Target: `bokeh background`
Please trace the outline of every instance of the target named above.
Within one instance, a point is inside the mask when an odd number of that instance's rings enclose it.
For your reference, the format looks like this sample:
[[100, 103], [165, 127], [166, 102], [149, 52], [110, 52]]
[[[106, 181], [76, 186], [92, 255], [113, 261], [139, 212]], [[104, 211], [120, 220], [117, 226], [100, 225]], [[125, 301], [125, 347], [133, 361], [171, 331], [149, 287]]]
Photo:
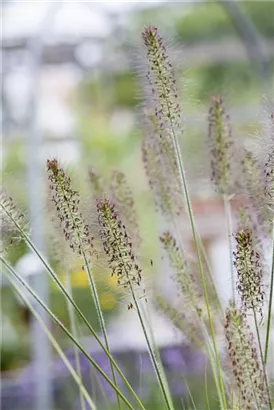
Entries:
[[[222, 1], [146, 2], [44, 2], [4, 1], [2, 5], [2, 126], [1, 175], [3, 187], [26, 212], [34, 240], [51, 258], [52, 246], [48, 226], [45, 164], [47, 158], [57, 157], [70, 172], [77, 187], [87, 201], [90, 194], [88, 170], [95, 169], [107, 178], [115, 167], [125, 172], [135, 195], [142, 234], [145, 240], [144, 260], [157, 259], [157, 223], [142, 164], [140, 145], [142, 137], [142, 121], [139, 108], [142, 101], [140, 82], [140, 33], [145, 24], [159, 25], [172, 50], [175, 50], [185, 124], [185, 129], [180, 142], [185, 159], [196, 216], [215, 272], [223, 271], [216, 275], [219, 291], [225, 301], [229, 298], [227, 283], [229, 269], [225, 225], [222, 209], [210, 185], [205, 170], [207, 161], [205, 147], [207, 131], [207, 113], [210, 96], [220, 94], [225, 98], [233, 124], [233, 133], [249, 147], [260, 134], [261, 120], [265, 97], [273, 96], [274, 26], [274, 3], [270, 1], [248, 1], [226, 2]], [[44, 410], [77, 408], [77, 399], [69, 397], [72, 381], [61, 372], [60, 366], [26, 308], [11, 290], [3, 279], [1, 285], [2, 333], [1, 360], [3, 409], [29, 409]], [[137, 368], [145, 346], [134, 321], [127, 312], [119, 291], [112, 280], [98, 269], [97, 278], [100, 297], [114, 348], [123, 353], [121, 359], [128, 365], [136, 355]], [[10, 248], [8, 257], [64, 322], [68, 323], [66, 303], [41, 271], [23, 244]], [[195, 388], [199, 389], [195, 358], [201, 357], [186, 348], [184, 355], [175, 350], [169, 351], [170, 346], [183, 343], [165, 323], [156, 315], [154, 321], [157, 325], [157, 340], [166, 350], [166, 360], [172, 366], [180, 361], [189, 374], [194, 374]], [[75, 298], [93, 325], [98, 327], [85, 275], [77, 261], [72, 263], [71, 276]], [[187, 394], [182, 387], [183, 383], [176, 375], [173, 393], [179, 397]], [[151, 388], [147, 396], [152, 409], [160, 408], [157, 402], [157, 393]], [[52, 330], [64, 348], [70, 349], [69, 343], [59, 330], [51, 326]], [[83, 329], [83, 339], [91, 350], [96, 349]], [[64, 274], [62, 265], [52, 260], [61, 278]], [[51, 369], [44, 366], [51, 355]], [[40, 375], [32, 380], [32, 385], [27, 383], [36, 372]], [[161, 280], [164, 284], [166, 279], [163, 273]], [[41, 358], [41, 347], [45, 349]]]

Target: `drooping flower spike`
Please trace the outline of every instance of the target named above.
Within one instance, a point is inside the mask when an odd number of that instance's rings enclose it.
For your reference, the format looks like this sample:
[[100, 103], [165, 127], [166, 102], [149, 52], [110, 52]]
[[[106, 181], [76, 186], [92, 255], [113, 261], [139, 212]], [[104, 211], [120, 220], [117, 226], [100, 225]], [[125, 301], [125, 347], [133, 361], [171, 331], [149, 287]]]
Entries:
[[3, 192], [0, 192], [0, 235], [1, 233], [0, 242], [0, 253], [5, 253], [9, 246], [22, 239], [21, 232], [25, 232], [28, 230], [27, 223], [23, 214], [10, 197]]
[[50, 183], [49, 187], [52, 193], [52, 200], [55, 205], [59, 221], [63, 231], [64, 236], [70, 247], [76, 254], [83, 256], [88, 256], [90, 259], [94, 253], [93, 237], [90, 232], [88, 225], [84, 223], [79, 207], [79, 193], [72, 188], [71, 184], [71, 180], [60, 166], [57, 160], [47, 160], [47, 166], [48, 176]]

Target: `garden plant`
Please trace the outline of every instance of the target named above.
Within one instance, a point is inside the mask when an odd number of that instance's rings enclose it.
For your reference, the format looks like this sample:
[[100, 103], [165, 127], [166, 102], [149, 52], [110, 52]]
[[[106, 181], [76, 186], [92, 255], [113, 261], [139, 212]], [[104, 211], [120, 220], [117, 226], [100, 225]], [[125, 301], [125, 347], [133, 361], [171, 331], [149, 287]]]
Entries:
[[[264, 125], [259, 146], [253, 152], [246, 150], [234, 137], [225, 102], [221, 96], [212, 96], [208, 113], [207, 150], [203, 154], [210, 167], [212, 183], [223, 202], [227, 223], [230, 263], [231, 301], [225, 306], [220, 299], [205, 248], [197, 229], [184, 162], [187, 152], [181, 152], [180, 142], [184, 137], [184, 115], [182, 111], [173, 58], [156, 26], [144, 27], [141, 38], [142, 42], [140, 80], [143, 91], [143, 103], [140, 108], [140, 119], [143, 136], [142, 147], [143, 164], [155, 203], [155, 208], [163, 229], [159, 236], [157, 244], [173, 272], [172, 278], [176, 286], [178, 297], [173, 303], [149, 284], [148, 275], [162, 265], [162, 260], [144, 262], [142, 242], [134, 199], [126, 173], [115, 170], [107, 182], [94, 170], [88, 174], [93, 193], [84, 211], [82, 199], [64, 165], [56, 158], [49, 158], [45, 164], [51, 213], [56, 225], [55, 246], [61, 248], [60, 257], [69, 261], [70, 254], [79, 259], [83, 271], [87, 276], [100, 327], [100, 333], [95, 330], [75, 301], [69, 275], [64, 283], [32, 240], [24, 216], [7, 192], [1, 193], [2, 242], [1, 260], [3, 272], [16, 292], [20, 295], [40, 324], [79, 388], [80, 409], [101, 409], [102, 405], [90, 394], [82, 381], [80, 355], [84, 355], [98, 374], [110, 385], [116, 396], [115, 409], [146, 410], [146, 405], [123, 373], [110, 348], [105, 320], [98, 293], [94, 268], [102, 265], [109, 273], [126, 302], [123, 307], [129, 315], [137, 315], [143, 332], [161, 396], [161, 409], [175, 410], [179, 407], [174, 402], [149, 321], [150, 308], [156, 309], [182, 333], [191, 345], [201, 349], [208, 363], [207, 367], [213, 381], [219, 410], [272, 410], [274, 406], [273, 380], [271, 380], [271, 354], [273, 339], [274, 224], [274, 109], [266, 109]], [[67, 302], [70, 324], [66, 326], [39, 297], [28, 283], [12, 266], [6, 257], [6, 249], [16, 241], [23, 241], [40, 260], [48, 274]], [[35, 299], [74, 344], [75, 366], [70, 363], [61, 346], [32, 305], [31, 298]], [[109, 361], [110, 372], [106, 373], [82, 345], [78, 327], [79, 323], [87, 327], [89, 333]], [[181, 221], [187, 215], [195, 247], [191, 256], [186, 250], [184, 230]], [[190, 405], [185, 405], [183, 399], [180, 408], [196, 409], [194, 393]], [[207, 393], [203, 399], [204, 410], [211, 408]], [[240, 198], [236, 211], [231, 205], [235, 198]], [[270, 263], [266, 257], [272, 255]], [[184, 382], [188, 386], [187, 376]]]

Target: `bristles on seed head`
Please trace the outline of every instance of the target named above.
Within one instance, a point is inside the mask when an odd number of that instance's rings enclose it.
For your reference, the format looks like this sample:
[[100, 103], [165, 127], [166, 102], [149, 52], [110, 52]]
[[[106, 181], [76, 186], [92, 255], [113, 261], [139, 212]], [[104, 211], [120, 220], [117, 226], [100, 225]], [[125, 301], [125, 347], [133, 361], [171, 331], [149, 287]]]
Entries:
[[192, 309], [199, 317], [201, 314], [201, 307], [199, 301], [201, 300], [199, 292], [189, 266], [185, 257], [182, 251], [176, 243], [176, 239], [172, 236], [170, 232], [165, 232], [161, 235], [160, 240], [167, 254], [169, 261], [169, 263], [174, 272], [174, 277], [177, 284], [179, 288], [179, 295], [183, 297], [184, 303], [188, 304], [188, 309]]
[[142, 35], [143, 43], [146, 51], [147, 65], [147, 69], [146, 78], [149, 86], [151, 99], [148, 104], [153, 106], [157, 121], [161, 130], [177, 127], [181, 127], [181, 112], [177, 87], [172, 65], [165, 46], [157, 28], [152, 26], [144, 28]]
[[89, 226], [84, 223], [79, 207], [79, 193], [72, 188], [71, 184], [71, 180], [60, 166], [57, 159], [47, 161], [48, 178], [50, 183], [49, 188], [52, 194], [51, 197], [53, 203], [54, 203], [58, 219], [62, 228], [65, 240], [68, 242], [70, 247], [76, 254], [90, 258], [94, 253], [93, 238], [90, 233]]
[[237, 272], [237, 290], [241, 298], [242, 306], [244, 310], [254, 310], [254, 312], [260, 312], [261, 316], [264, 298], [263, 283], [262, 284], [263, 274], [261, 259], [259, 252], [255, 250], [252, 237], [252, 230], [248, 227], [243, 230], [239, 231], [234, 235], [236, 242], [236, 250], [233, 254], [234, 261], [233, 262]]
[[130, 289], [136, 286], [140, 286], [142, 277], [141, 274], [142, 272], [132, 248], [132, 242], [128, 234], [125, 226], [120, 219], [114, 203], [105, 197], [97, 199], [97, 206], [98, 220], [100, 227], [100, 235], [105, 254], [107, 255], [109, 267], [112, 269], [112, 276], [115, 275], [117, 279], [117, 284], [125, 289]]
[[156, 309], [157, 307], [161, 313], [183, 334], [191, 345], [201, 349], [205, 340], [198, 322], [197, 317], [194, 312], [189, 309], [184, 309], [183, 306], [177, 306], [175, 307], [169, 303], [166, 299], [158, 295], [155, 298]]
[[117, 206], [119, 213], [123, 219], [124, 222], [127, 227], [129, 235], [132, 239], [133, 243], [135, 249], [139, 248], [141, 244], [141, 237], [138, 223], [138, 219], [134, 200], [132, 191], [123, 172], [116, 170], [112, 172], [111, 185], [111, 191], [114, 201]]
[[179, 172], [173, 146], [170, 139], [160, 138], [159, 137], [156, 124], [150, 118], [146, 124], [145, 136], [142, 143], [142, 157], [145, 169], [151, 190], [153, 192], [157, 210], [161, 211], [168, 219], [171, 219], [183, 212], [184, 206], [181, 186]]
[[228, 194], [233, 187], [233, 181], [231, 169], [231, 163], [233, 155], [233, 145], [232, 134], [229, 117], [227, 113], [223, 99], [220, 97], [212, 97], [209, 113], [209, 120], [208, 137], [211, 159], [210, 158], [211, 166], [211, 178], [214, 183], [217, 190], [222, 194]]
[[104, 192], [104, 184], [102, 176], [93, 168], [91, 168], [88, 170], [88, 174], [90, 185], [91, 185], [92, 193], [94, 197], [102, 196]]
[[269, 151], [268, 151], [264, 166], [264, 191], [267, 209], [269, 216], [269, 220], [273, 221], [274, 211], [274, 109], [269, 116], [268, 127], [268, 141]]
[[230, 361], [232, 369], [238, 388], [243, 408], [253, 409], [262, 408], [266, 401], [266, 392], [262, 367], [259, 359], [258, 348], [255, 342], [255, 339], [247, 323], [245, 314], [237, 309], [232, 302], [226, 311], [224, 327]]
[[1, 242], [0, 247], [0, 252], [2, 253], [6, 252], [9, 246], [22, 239], [22, 232], [27, 233], [28, 230], [26, 221], [24, 216], [14, 202], [12, 198], [7, 195], [2, 191], [0, 193], [0, 238]]

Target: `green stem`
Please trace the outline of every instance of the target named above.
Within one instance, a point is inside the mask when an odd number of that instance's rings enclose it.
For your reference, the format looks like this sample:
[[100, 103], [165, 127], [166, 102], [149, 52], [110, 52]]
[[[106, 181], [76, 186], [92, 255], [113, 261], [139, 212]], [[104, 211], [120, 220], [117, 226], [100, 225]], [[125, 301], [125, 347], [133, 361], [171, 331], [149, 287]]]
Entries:
[[70, 363], [59, 344], [52, 334], [48, 329], [40, 315], [37, 312], [29, 301], [20, 290], [18, 286], [14, 282], [6, 272], [6, 276], [17, 293], [22, 299], [36, 319], [57, 352], [74, 379], [78, 386], [80, 391], [81, 396], [83, 396], [87, 401], [89, 405], [91, 410], [96, 410], [96, 407], [89, 394], [85, 388], [82, 381], [81, 377], [79, 377]]
[[211, 410], [210, 407], [209, 401], [208, 390], [207, 374], [207, 364], [205, 367], [205, 392], [206, 398], [207, 410]]
[[169, 399], [168, 395], [166, 392], [166, 387], [164, 381], [163, 381], [161, 373], [157, 359], [157, 356], [154, 351], [151, 345], [145, 325], [142, 316], [139, 305], [136, 298], [131, 282], [130, 281], [130, 285], [131, 293], [133, 298], [134, 304], [136, 308], [138, 316], [147, 344], [149, 351], [150, 356], [160, 385], [165, 401], [168, 410], [172, 410], [173, 406]]
[[268, 307], [268, 315], [267, 322], [266, 337], [265, 346], [264, 361], [265, 367], [267, 364], [268, 353], [270, 334], [271, 326], [272, 308], [273, 298], [274, 278], [274, 219], [273, 222], [272, 242], [273, 240], [272, 256], [271, 277], [270, 286], [269, 300]]
[[[122, 257], [121, 262], [126, 273], [130, 289], [134, 303], [143, 332], [146, 340], [149, 352], [156, 374], [163, 396], [168, 410], [174, 410], [172, 403], [168, 396], [164, 382], [160, 371], [158, 362], [157, 361], [157, 357], [154, 352], [151, 345], [146, 329], [142, 316], [139, 305], [137, 301], [133, 287], [131, 278], [129, 276], [128, 268]], [[112, 226], [112, 223], [107, 216], [110, 229], [115, 240], [120, 254], [122, 255], [120, 248], [118, 239], [115, 231]]]
[[[107, 350], [110, 352], [105, 323], [101, 307], [95, 281], [93, 277], [83, 244], [79, 230], [76, 227], [76, 231], [80, 249], [84, 260], [84, 262], [88, 276], [88, 278], [92, 295], [94, 301], [97, 314], [99, 320], [100, 326], [103, 336]], [[68, 201], [67, 206], [70, 217], [73, 222], [74, 227], [78, 226], [75, 222], [75, 217], [73, 212], [70, 206]], [[110, 360], [110, 366], [114, 383], [117, 387], [117, 382], [115, 372], [112, 364]], [[121, 405], [119, 396], [116, 394], [117, 399], [118, 409], [121, 410]], [[62, 184], [59, 184], [63, 192], [63, 197], [66, 198], [66, 193], [64, 192], [64, 188]]]
[[[207, 288], [206, 281], [203, 269], [198, 238], [194, 221], [194, 217], [192, 209], [184, 167], [180, 149], [178, 141], [174, 127], [172, 118], [173, 118], [172, 114], [169, 100], [167, 96], [166, 88], [162, 78], [160, 78], [164, 91], [165, 91], [163, 97], [165, 100], [168, 113], [169, 123], [171, 128], [172, 134], [171, 136], [174, 149], [175, 149], [175, 156], [176, 162], [178, 166], [182, 190], [184, 194], [193, 237], [199, 268], [200, 276], [202, 284], [205, 300], [208, 318], [213, 345], [214, 353], [218, 371], [218, 377], [222, 394], [222, 399], [225, 410], [227, 408], [226, 396], [225, 392], [224, 383], [222, 375], [217, 347], [213, 323], [210, 310], [208, 293]], [[158, 62], [158, 68], [160, 68]]]
[[[248, 373], [244, 375], [245, 377], [249, 378], [251, 383], [254, 396], [256, 404], [256, 410], [260, 410], [257, 395], [257, 390], [253, 380], [253, 371], [254, 370], [250, 369], [249, 363], [250, 365], [249, 359], [250, 359], [246, 354], [246, 340], [245, 335], [242, 331], [241, 327], [237, 325], [237, 329], [239, 337], [243, 352], [243, 357], [247, 366], [248, 366]], [[241, 391], [241, 386], [240, 389]]]
[[227, 227], [228, 238], [229, 250], [230, 270], [231, 281], [232, 293], [232, 300], [234, 304], [235, 302], [235, 290], [233, 262], [233, 256], [232, 235], [232, 221], [231, 208], [230, 201], [227, 195], [225, 194], [224, 193], [223, 197], [225, 212]]
[[[105, 379], [112, 387], [117, 393], [126, 405], [132, 410], [135, 410], [120, 390], [116, 386], [112, 381], [100, 367], [92, 358], [84, 348], [74, 337], [71, 333], [65, 326], [52, 312], [43, 302], [27, 283], [25, 280], [20, 277], [2, 256], [0, 256], [0, 259], [9, 272], [27, 289], [34, 298], [55, 322], [65, 333], [79, 349], [89, 361], [95, 368]], [[112, 361], [119, 374], [118, 367], [116, 368], [114, 360]], [[107, 354], [111, 357], [108, 351], [105, 349], [106, 354]], [[145, 410], [143, 406], [139, 406], [144, 410]], [[122, 378], [122, 372], [121, 375]]]
[[[72, 305], [68, 302], [70, 301], [66, 300], [68, 312], [71, 331], [76, 340], [78, 336], [77, 331], [75, 317], [74, 311]], [[81, 367], [80, 364], [79, 351], [75, 345], [73, 346], [74, 350], [74, 354], [76, 367], [76, 371], [80, 380], [82, 381]], [[72, 297], [72, 289], [70, 277], [70, 273], [66, 270], [66, 275], [65, 275], [67, 291]], [[86, 410], [85, 402], [83, 393], [80, 387], [79, 388], [80, 400], [81, 410]]]
[[256, 331], [259, 348], [260, 356], [263, 372], [265, 383], [267, 394], [268, 399], [269, 409], [272, 410], [272, 406], [270, 397], [270, 393], [269, 389], [268, 380], [266, 372], [265, 364], [264, 363], [264, 359], [261, 341], [258, 324], [256, 313], [254, 307], [252, 308], [253, 312], [254, 320]]
[[[173, 410], [173, 406], [172, 399], [164, 370], [161, 359], [160, 354], [160, 352], [155, 340], [152, 327], [151, 324], [152, 322], [150, 313], [148, 303], [146, 304], [147, 310], [147, 316], [144, 312], [144, 316], [147, 324], [148, 324], [150, 335], [152, 342], [152, 349], [155, 355], [155, 356], [163, 382], [165, 387], [165, 391], [168, 398], [168, 400]], [[144, 311], [146, 309], [143, 309], [143, 313]]]
[[210, 310], [209, 301], [206, 282], [201, 259], [200, 250], [198, 239], [195, 226], [193, 213], [188, 190], [184, 168], [179, 145], [172, 126], [173, 136], [173, 141], [175, 149], [176, 154], [176, 158], [180, 173], [180, 177], [184, 194], [185, 196], [189, 218], [197, 257], [198, 261], [200, 276], [201, 279], [206, 306], [210, 329], [210, 333], [212, 338], [214, 352], [219, 376], [218, 377], [222, 393], [222, 397], [224, 408], [227, 409], [226, 397], [225, 392], [223, 379], [220, 364], [216, 341], [213, 323]]
[[[127, 387], [134, 397], [140, 408], [144, 410], [144, 407], [139, 398], [129, 383], [112, 357], [108, 349], [104, 345], [82, 312], [66, 290], [56, 274], [36, 247], [31, 240], [25, 233], [24, 231], [18, 223], [13, 217], [6, 209], [0, 201], [0, 206], [17, 229], [21, 236], [28, 246], [36, 255], [44, 266], [50, 275], [53, 280], [57, 285], [64, 295], [70, 302], [79, 316], [83, 320], [85, 324], [88, 328], [91, 333], [110, 360]], [[3, 262], [4, 258], [0, 257]]]
[[218, 305], [220, 317], [221, 322], [223, 322], [224, 312], [223, 307], [219, 298], [216, 286], [213, 278], [213, 274], [205, 248], [199, 235], [197, 232], [199, 244], [206, 267], [207, 271], [208, 271], [208, 275], [212, 288], [213, 289], [215, 298]]

